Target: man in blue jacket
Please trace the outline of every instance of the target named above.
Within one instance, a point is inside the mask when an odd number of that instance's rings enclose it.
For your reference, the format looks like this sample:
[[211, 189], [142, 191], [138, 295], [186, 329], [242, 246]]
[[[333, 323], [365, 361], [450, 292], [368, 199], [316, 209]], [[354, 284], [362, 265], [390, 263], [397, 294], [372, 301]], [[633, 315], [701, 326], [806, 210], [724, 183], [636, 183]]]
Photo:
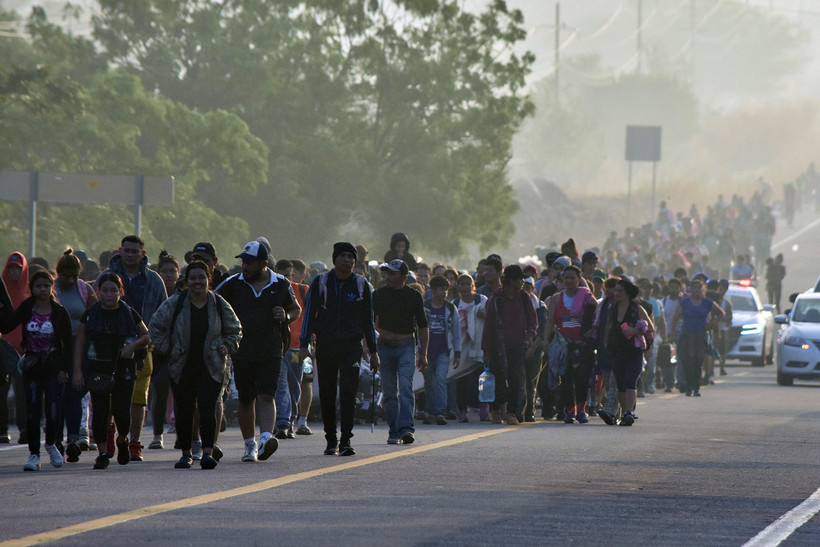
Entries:
[[437, 275], [430, 280], [431, 298], [424, 302], [425, 312], [428, 320], [429, 338], [427, 353], [428, 366], [424, 371], [424, 381], [426, 409], [424, 424], [447, 425], [445, 411], [447, 404], [447, 376], [450, 364], [450, 351], [454, 353], [454, 367], [459, 365], [461, 349], [461, 339], [460, 324], [455, 306], [445, 300], [449, 284], [448, 280], [442, 275]]
[[[300, 339], [300, 362], [309, 356], [308, 346], [312, 337], [316, 336], [316, 357], [321, 411], [327, 445], [324, 455], [349, 456], [356, 454], [350, 443], [354, 421], [355, 406], [359, 377], [359, 364], [363, 355], [362, 339], [365, 339], [371, 370], [375, 373], [380, 363], [376, 345], [370, 285], [363, 277], [353, 272], [357, 257], [357, 249], [350, 242], [337, 242], [333, 249], [333, 269], [314, 278], [307, 295]], [[341, 438], [337, 440], [336, 419], [336, 404], [337, 378], [340, 406], [340, 419]]]

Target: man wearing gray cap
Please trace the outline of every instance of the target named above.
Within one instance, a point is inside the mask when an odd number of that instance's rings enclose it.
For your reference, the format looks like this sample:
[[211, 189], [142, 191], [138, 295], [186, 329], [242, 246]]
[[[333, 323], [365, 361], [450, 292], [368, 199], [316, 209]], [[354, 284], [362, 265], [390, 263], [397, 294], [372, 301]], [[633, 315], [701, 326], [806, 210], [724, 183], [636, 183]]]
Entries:
[[[242, 252], [235, 257], [242, 259], [242, 273], [231, 276], [221, 283], [216, 290], [232, 307], [240, 320], [243, 330], [243, 339], [237, 352], [232, 355], [235, 379], [239, 398], [239, 424], [245, 443], [245, 452], [241, 461], [251, 462], [265, 460], [277, 450], [279, 441], [271, 434], [275, 421], [275, 407], [273, 398], [277, 388], [284, 348], [289, 341], [288, 324], [298, 318], [301, 311], [288, 280], [268, 268], [269, 254], [266, 247], [258, 241], [251, 241], [245, 245]], [[255, 438], [255, 424], [258, 418], [261, 433], [258, 448]]]
[[[389, 427], [388, 444], [410, 444], [415, 441], [413, 416], [415, 403], [412, 385], [415, 367], [423, 373], [427, 365], [427, 349], [429, 338], [429, 329], [421, 294], [406, 286], [409, 268], [401, 259], [395, 259], [379, 267], [386, 275], [387, 285], [375, 291], [373, 298], [373, 306], [379, 332], [378, 349], [381, 362], [381, 374], [384, 398], [384, 407]], [[418, 354], [416, 354], [416, 333], [418, 337]]]

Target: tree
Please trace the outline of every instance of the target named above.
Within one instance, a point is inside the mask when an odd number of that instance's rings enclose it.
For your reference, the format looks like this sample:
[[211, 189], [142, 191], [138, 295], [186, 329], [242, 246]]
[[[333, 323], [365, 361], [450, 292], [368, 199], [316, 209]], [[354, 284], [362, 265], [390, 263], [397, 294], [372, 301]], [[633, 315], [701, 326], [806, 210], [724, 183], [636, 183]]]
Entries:
[[331, 242], [341, 235], [384, 242], [393, 230], [409, 231], [422, 248], [452, 256], [462, 252], [467, 241], [477, 241], [485, 247], [501, 243], [512, 234], [511, 214], [516, 210], [506, 172], [513, 132], [532, 109], [521, 88], [534, 56], [513, 54], [514, 45], [525, 37], [522, 14], [495, 0], [479, 15], [461, 11], [458, 0], [333, 1], [262, 1], [152, 0], [143, 2], [101, 0], [94, 35], [111, 61], [140, 76], [145, 85], [200, 111], [222, 108], [241, 117], [270, 150], [269, 183], [251, 203], [229, 198], [236, 195], [234, 187], [208, 188], [206, 202], [223, 213], [247, 218], [253, 232], [275, 236], [276, 253], [325, 255]]
[[[267, 181], [267, 148], [238, 117], [222, 110], [201, 113], [145, 89], [139, 79], [120, 70], [109, 70], [80, 37], [73, 37], [47, 21], [43, 13], [35, 10], [28, 27], [34, 39], [30, 45], [18, 43], [13, 58], [0, 53], [0, 66], [12, 67], [0, 74], [0, 87], [6, 92], [0, 106], [0, 149], [3, 153], [2, 169], [114, 174], [175, 175], [176, 202], [173, 208], [147, 208], [144, 212], [144, 235], [149, 249], [167, 248], [184, 251], [203, 238], [210, 238], [219, 248], [233, 249], [250, 236], [246, 221], [221, 214], [204, 203], [200, 188], [227, 180], [235, 181], [234, 186], [251, 196]], [[123, 235], [133, 232], [134, 219], [129, 206], [67, 206], [42, 204], [40, 210], [38, 254], [56, 258], [67, 245], [99, 252], [116, 247]], [[27, 222], [24, 203], [1, 203], [4, 221], [13, 237], [4, 237], [2, 251], [19, 250], [26, 240]], [[89, 56], [77, 55], [84, 50]]]

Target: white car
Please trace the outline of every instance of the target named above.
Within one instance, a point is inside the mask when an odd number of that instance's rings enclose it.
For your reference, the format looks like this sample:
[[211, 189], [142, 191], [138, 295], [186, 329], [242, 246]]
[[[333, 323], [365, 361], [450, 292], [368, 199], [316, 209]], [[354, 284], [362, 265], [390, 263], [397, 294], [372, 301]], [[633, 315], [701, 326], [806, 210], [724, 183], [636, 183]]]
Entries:
[[775, 322], [783, 326], [779, 333], [775, 348], [775, 356], [777, 368], [777, 384], [790, 387], [795, 379], [820, 379], [820, 293], [812, 292], [798, 294], [789, 315], [776, 315]]
[[763, 305], [755, 288], [741, 284], [733, 284], [728, 288], [726, 296], [732, 307], [732, 325], [727, 333], [728, 359], [751, 361], [752, 366], [762, 366], [771, 359], [775, 335], [774, 318], [774, 307], [770, 305]]

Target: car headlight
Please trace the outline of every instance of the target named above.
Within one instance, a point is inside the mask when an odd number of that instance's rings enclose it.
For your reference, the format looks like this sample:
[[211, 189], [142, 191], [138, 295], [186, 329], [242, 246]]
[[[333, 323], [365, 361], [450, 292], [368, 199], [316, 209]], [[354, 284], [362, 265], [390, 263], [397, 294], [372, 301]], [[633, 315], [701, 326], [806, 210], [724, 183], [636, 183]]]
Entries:
[[783, 344], [788, 346], [797, 347], [806, 350], [810, 349], [810, 345], [808, 341], [798, 336], [794, 335], [788, 335], [783, 339]]
[[763, 331], [763, 327], [757, 323], [747, 324], [742, 326], [740, 334], [741, 336], [746, 335], [750, 335], [761, 334]]

